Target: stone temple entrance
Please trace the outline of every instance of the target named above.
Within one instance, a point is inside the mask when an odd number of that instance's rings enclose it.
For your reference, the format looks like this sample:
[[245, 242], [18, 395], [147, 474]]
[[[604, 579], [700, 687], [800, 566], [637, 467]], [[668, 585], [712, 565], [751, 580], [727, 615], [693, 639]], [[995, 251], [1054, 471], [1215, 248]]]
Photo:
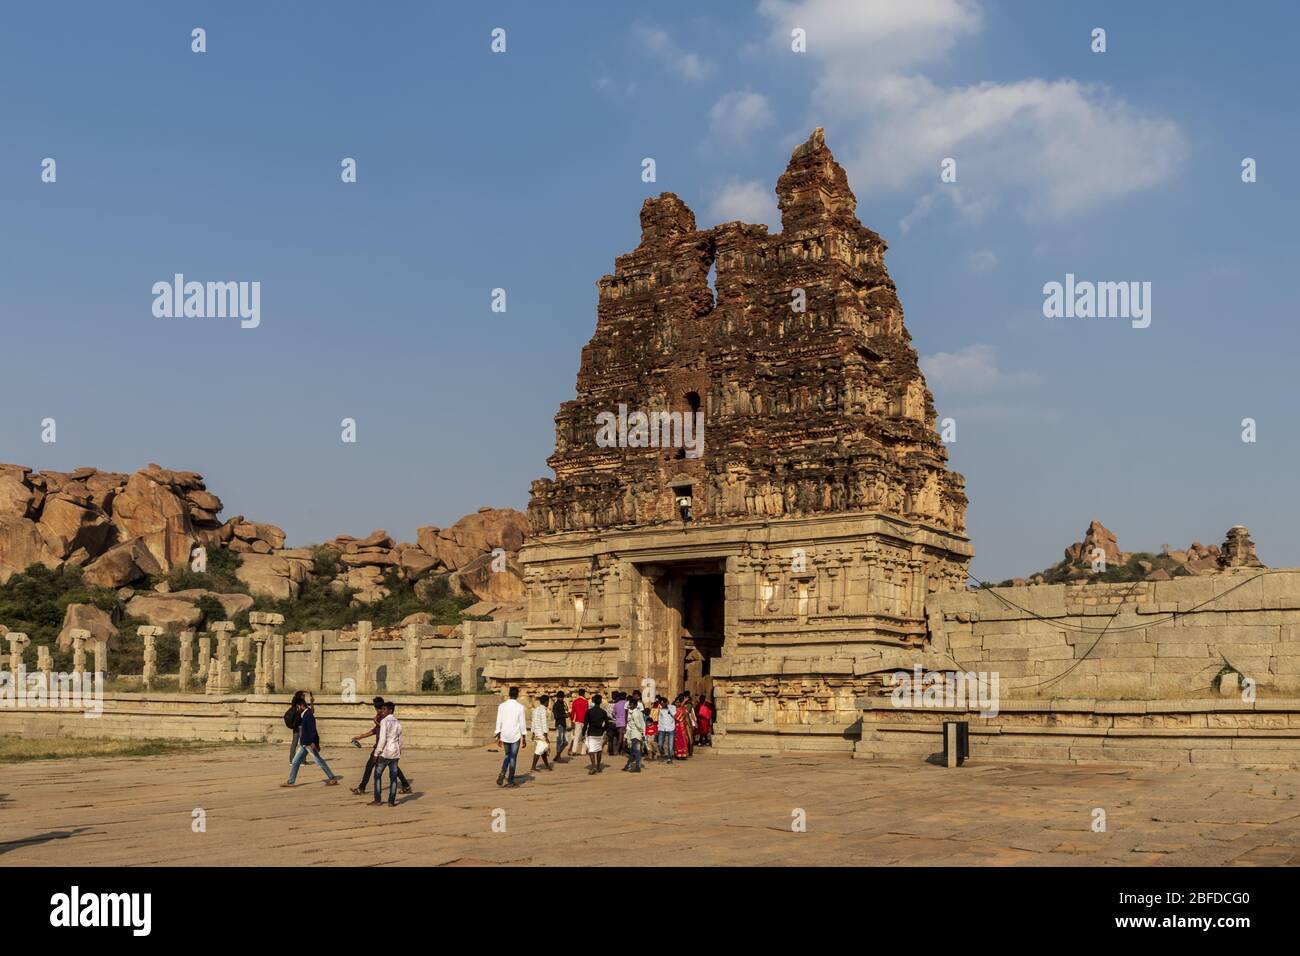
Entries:
[[683, 689], [697, 697], [701, 694], [713, 696], [712, 661], [722, 654], [725, 634], [725, 601], [723, 560], [646, 565], [642, 572], [654, 581], [654, 593], [660, 605], [653, 624], [652, 659], [662, 667], [666, 683], [660, 683], [661, 693]]
[[[528, 511], [533, 534], [520, 553], [528, 601], [521, 656], [484, 669], [492, 688], [520, 686], [525, 695], [565, 690], [634, 691], [650, 678], [662, 694], [714, 692], [719, 749], [850, 749], [863, 713], [857, 699], [882, 692], [889, 673], [921, 663], [928, 650], [926, 604], [929, 595], [963, 589], [972, 549], [964, 533], [965, 481], [949, 470], [933, 404], [884, 261], [885, 242], [857, 220], [855, 198], [820, 129], [795, 150], [776, 184], [783, 229], [732, 222], [700, 230], [690, 209], [671, 192], [644, 200], [640, 243], [599, 280], [596, 330], [581, 354], [574, 399], [563, 402], [555, 418], [554, 476], [533, 481]], [[696, 416], [698, 441], [687, 442], [684, 425]], [[608, 420], [619, 421], [618, 442], [610, 443]]]

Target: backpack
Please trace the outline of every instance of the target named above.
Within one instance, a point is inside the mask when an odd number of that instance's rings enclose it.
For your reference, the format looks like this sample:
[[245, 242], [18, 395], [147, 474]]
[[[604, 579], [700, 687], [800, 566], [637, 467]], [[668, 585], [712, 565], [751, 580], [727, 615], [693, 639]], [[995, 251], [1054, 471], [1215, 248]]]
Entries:
[[291, 705], [284, 715], [284, 722], [287, 728], [292, 730], [297, 729], [300, 724], [300, 716], [295, 705]]

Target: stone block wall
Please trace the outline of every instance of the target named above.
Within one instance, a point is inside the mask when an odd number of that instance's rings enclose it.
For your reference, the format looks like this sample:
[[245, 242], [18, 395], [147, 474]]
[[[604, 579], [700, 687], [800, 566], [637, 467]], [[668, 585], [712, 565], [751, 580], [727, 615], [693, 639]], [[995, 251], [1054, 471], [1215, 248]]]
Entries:
[[[102, 715], [90, 718], [79, 709], [24, 706], [0, 708], [0, 735], [51, 736], [283, 742], [287, 756], [290, 734], [282, 720], [289, 699], [287, 694], [210, 696], [199, 694], [104, 694]], [[492, 740], [497, 700], [487, 695], [465, 695], [396, 697], [406, 747], [445, 748], [484, 746]], [[350, 738], [371, 728], [373, 710], [365, 700], [350, 704], [318, 696], [316, 710], [323, 747], [336, 750], [346, 747]]]
[[1003, 699], [1093, 699], [1158, 700], [1239, 696], [1249, 678], [1259, 697], [1300, 696], [1300, 569], [1251, 569], [1164, 581], [1001, 588], [930, 595], [926, 608], [931, 652], [961, 671], [997, 672]]
[[[331, 630], [306, 632], [298, 642], [285, 645], [285, 687], [289, 689], [338, 690], [348, 678], [355, 681], [357, 688], [369, 694], [419, 690], [422, 677], [432, 671], [436, 677], [458, 677], [460, 690], [471, 693], [482, 687], [481, 672], [492, 661], [512, 659], [520, 653], [523, 626], [520, 622], [470, 621], [455, 629], [418, 625], [374, 630], [364, 653], [364, 669], [358, 666], [358, 641], [356, 633]], [[418, 664], [412, 672], [409, 664], [408, 636], [418, 643]]]

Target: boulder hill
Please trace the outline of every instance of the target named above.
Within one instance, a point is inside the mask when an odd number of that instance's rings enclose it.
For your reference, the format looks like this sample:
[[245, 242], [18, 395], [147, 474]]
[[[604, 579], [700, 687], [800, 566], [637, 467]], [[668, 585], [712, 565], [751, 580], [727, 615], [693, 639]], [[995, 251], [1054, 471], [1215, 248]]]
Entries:
[[[85, 585], [120, 590], [129, 616], [165, 626], [191, 627], [202, 617], [198, 604], [211, 598], [231, 617], [252, 607], [254, 598], [291, 602], [326, 564], [330, 588], [341, 593], [351, 589], [353, 605], [373, 603], [387, 597], [391, 573], [414, 585], [418, 595], [435, 579], [445, 579], [451, 592], [498, 605], [522, 602], [525, 594], [517, 554], [529, 532], [526, 515], [513, 509], [482, 508], [447, 528], [419, 527], [417, 543], [397, 543], [381, 529], [363, 538], [341, 535], [315, 548], [285, 548], [285, 532], [274, 525], [246, 520], [242, 515], [220, 520], [223, 504], [198, 473], [165, 469], [154, 463], [130, 475], [82, 467], [72, 472], [36, 471], [24, 466], [0, 463], [0, 586], [33, 565], [79, 569]], [[248, 594], [224, 594], [200, 589], [172, 590], [163, 578], [189, 570], [195, 550], [201, 546], [210, 554], [223, 549], [240, 556], [234, 575]], [[73, 605], [63, 626], [106, 632], [111, 626], [103, 612], [89, 605]], [[156, 581], [151, 592], [130, 593], [132, 585]]]

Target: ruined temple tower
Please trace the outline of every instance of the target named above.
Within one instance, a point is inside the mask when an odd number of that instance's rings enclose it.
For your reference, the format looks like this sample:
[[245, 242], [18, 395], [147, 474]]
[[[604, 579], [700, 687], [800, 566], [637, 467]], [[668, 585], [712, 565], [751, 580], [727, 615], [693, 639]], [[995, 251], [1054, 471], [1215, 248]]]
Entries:
[[[948, 470], [933, 408], [884, 258], [885, 241], [858, 222], [848, 179], [817, 130], [795, 152], [777, 184], [783, 231], [734, 221], [700, 231], [688, 206], [670, 192], [644, 201], [640, 244], [600, 280], [596, 331], [582, 353], [576, 394], [556, 415], [555, 478], [534, 481], [528, 514], [535, 535], [521, 553], [528, 595], [523, 657], [488, 669], [491, 680], [539, 692], [556, 689], [631, 690], [652, 679], [660, 693], [713, 691], [719, 703], [721, 744], [732, 747], [813, 747], [843, 739], [858, 716], [853, 699], [898, 666], [908, 667], [924, 643], [926, 594], [963, 587], [972, 549], [963, 532], [966, 501], [961, 476]], [[704, 426], [702, 438], [678, 427], [701, 418]]]

